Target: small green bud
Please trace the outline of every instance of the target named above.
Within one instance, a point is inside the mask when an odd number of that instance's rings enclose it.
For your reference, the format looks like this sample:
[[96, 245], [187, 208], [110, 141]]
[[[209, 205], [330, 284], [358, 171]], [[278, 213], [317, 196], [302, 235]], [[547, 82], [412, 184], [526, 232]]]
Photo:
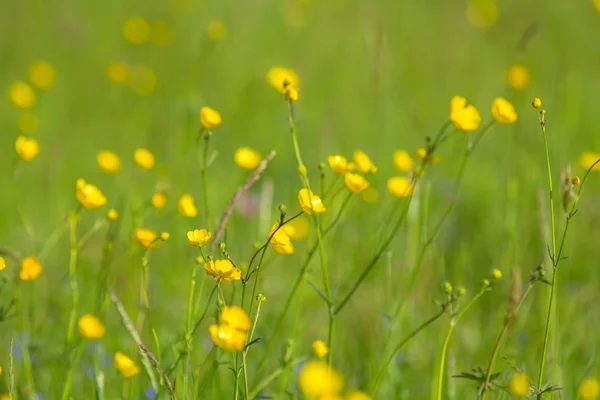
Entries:
[[461, 286], [461, 287], [458, 288], [456, 293], [458, 297], [461, 297], [465, 295], [466, 293], [466, 292], [465, 288]]
[[449, 282], [445, 282], [443, 285], [444, 292], [448, 295], [450, 295], [451, 294], [453, 289], [451, 284]]

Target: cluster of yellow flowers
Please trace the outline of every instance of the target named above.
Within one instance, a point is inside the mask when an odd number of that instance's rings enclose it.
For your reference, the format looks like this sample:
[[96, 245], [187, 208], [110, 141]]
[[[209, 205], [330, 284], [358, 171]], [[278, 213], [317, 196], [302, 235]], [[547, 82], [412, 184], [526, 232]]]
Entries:
[[224, 350], [234, 352], [243, 350], [247, 340], [249, 330], [251, 325], [249, 317], [243, 309], [234, 305], [232, 306], [224, 306], [219, 317], [219, 324], [211, 324], [209, 327], [209, 332], [214, 343]]
[[365, 393], [356, 389], [347, 390], [342, 397], [342, 393], [344, 386], [344, 379], [341, 373], [335, 369], [328, 366], [326, 362], [319, 360], [312, 360], [306, 362], [302, 367], [298, 375], [298, 384], [302, 392], [307, 398], [321, 400], [329, 399], [346, 400], [371, 400], [371, 397]]

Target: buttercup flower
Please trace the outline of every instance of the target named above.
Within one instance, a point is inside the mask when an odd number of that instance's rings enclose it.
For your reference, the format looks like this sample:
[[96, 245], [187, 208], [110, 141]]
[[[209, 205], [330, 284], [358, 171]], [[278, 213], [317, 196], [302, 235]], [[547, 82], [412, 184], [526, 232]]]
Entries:
[[314, 340], [311, 345], [313, 353], [315, 357], [320, 359], [325, 357], [328, 354], [329, 350], [325, 342], [321, 340]]
[[371, 173], [377, 173], [377, 168], [367, 154], [359, 149], [354, 151], [353, 156], [353, 161], [358, 171], [364, 174]]
[[106, 68], [106, 75], [109, 80], [114, 83], [119, 84], [125, 84], [128, 82], [129, 74], [129, 67], [125, 63], [118, 61], [110, 61]]
[[308, 214], [317, 213], [317, 214], [326, 211], [321, 199], [309, 189], [304, 188], [299, 191], [298, 196], [298, 200], [300, 205], [304, 212]]
[[600, 396], [600, 385], [598, 381], [595, 377], [588, 377], [581, 382], [578, 389], [578, 393], [579, 399], [584, 400], [597, 400]]
[[183, 194], [180, 198], [177, 205], [178, 210], [180, 214], [186, 217], [197, 217], [198, 211], [195, 205], [193, 197], [189, 194]]
[[290, 238], [283, 227], [277, 229], [280, 223], [276, 222], [271, 229], [269, 233], [270, 240], [270, 244], [273, 246], [277, 253], [284, 254], [292, 254], [294, 251], [293, 243], [292, 245]]
[[251, 323], [249, 318], [245, 311], [241, 308], [237, 306], [233, 305], [234, 306], [225, 306], [221, 312], [220, 316], [220, 320], [221, 324], [227, 324], [232, 327], [239, 330], [247, 331], [250, 329]]
[[205, 229], [195, 229], [195, 230], [187, 232], [187, 237], [190, 244], [194, 246], [202, 246], [206, 244], [211, 238], [212, 234]]
[[319, 398], [323, 396], [331, 396], [339, 394], [343, 386], [343, 377], [338, 371], [328, 366], [327, 363], [319, 360], [312, 360], [305, 363], [299, 373], [298, 378], [298, 382], [300, 389], [305, 396], [309, 398]]
[[494, 118], [497, 122], [507, 124], [515, 122], [517, 119], [517, 115], [512, 104], [502, 97], [498, 97], [493, 101], [491, 109], [492, 114]]
[[600, 171], [600, 162], [594, 165], [594, 163], [600, 159], [600, 153], [596, 153], [588, 151], [586, 151], [580, 154], [579, 160], [579, 164], [582, 169], [587, 170], [593, 165], [592, 171]]
[[39, 145], [36, 139], [23, 136], [19, 136], [16, 140], [15, 145], [15, 149], [20, 158], [26, 161], [33, 159], [39, 152]]
[[509, 87], [516, 90], [522, 90], [529, 84], [530, 78], [529, 70], [524, 65], [518, 64], [514, 64], [509, 67], [506, 72], [506, 80]]
[[131, 377], [136, 375], [140, 372], [140, 368], [133, 360], [123, 353], [117, 351], [114, 355], [114, 366], [123, 377]]
[[[424, 160], [427, 155], [427, 151], [423, 148], [417, 148], [415, 151], [415, 156], [420, 160]], [[430, 154], [429, 157], [429, 161], [434, 164], [436, 164], [442, 161], [442, 157], [438, 155], [434, 154]]]
[[153, 45], [160, 47], [162, 47], [170, 45], [172, 41], [172, 31], [171, 27], [168, 22], [164, 21], [156, 21], [151, 24], [150, 33], [150, 38]]
[[168, 232], [161, 232], [160, 235], [160, 239], [163, 241], [167, 241], [170, 237], [170, 233]]
[[249, 147], [241, 147], [236, 150], [234, 155], [234, 159], [236, 164], [243, 169], [247, 169], [252, 170], [258, 167], [258, 166], [262, 160], [262, 157], [260, 153]]
[[134, 153], [134, 159], [137, 165], [145, 169], [150, 169], [154, 166], [155, 162], [155, 158], [153, 154], [148, 150], [144, 148], [137, 148]]
[[78, 327], [79, 331], [86, 339], [95, 340], [102, 338], [105, 335], [106, 329], [104, 325], [95, 315], [90, 314], [86, 314], [79, 318]]
[[227, 27], [223, 21], [217, 20], [212, 20], [208, 25], [206, 29], [207, 34], [210, 39], [216, 41], [222, 40], [226, 36], [227, 32]]
[[502, 271], [498, 269], [493, 269], [492, 272], [492, 277], [495, 279], [501, 279], [502, 277]]
[[513, 395], [517, 397], [521, 397], [523, 398], [528, 396], [530, 391], [529, 392], [530, 382], [529, 377], [523, 373], [516, 373], [508, 380], [508, 386], [509, 392]]
[[365, 393], [356, 389], [352, 389], [347, 392], [344, 398], [344, 400], [372, 400], [372, 397]]
[[121, 161], [119, 157], [113, 152], [108, 150], [100, 150], [97, 155], [97, 163], [100, 169], [104, 172], [110, 174], [116, 174], [120, 169], [121, 165]]
[[238, 268], [234, 267], [230, 260], [210, 260], [204, 264], [204, 269], [207, 274], [214, 277], [216, 281], [219, 280], [227, 282], [235, 280], [241, 280], [241, 272]]
[[307, 237], [309, 232], [310, 224], [308, 220], [303, 215], [294, 219], [286, 224], [282, 228], [290, 239], [295, 240], [301, 240]]
[[15, 107], [22, 109], [28, 109], [32, 107], [36, 104], [36, 95], [34, 91], [31, 86], [26, 83], [22, 81], [16, 81], [10, 86], [8, 95], [11, 102]]
[[345, 173], [344, 179], [346, 186], [351, 192], [355, 193], [359, 193], [366, 189], [369, 186], [369, 182], [361, 175], [353, 173]]
[[289, 90], [289, 88], [293, 88], [297, 90], [300, 86], [300, 80], [296, 72], [291, 69], [284, 67], [278, 66], [270, 68], [267, 74], [267, 81], [277, 90], [282, 94], [286, 94]]
[[18, 118], [17, 122], [17, 126], [18, 130], [24, 134], [32, 134], [37, 130], [38, 126], [38, 118], [34, 114], [27, 112], [21, 114]]
[[0, 271], [6, 268], [6, 262], [4, 258], [0, 256]]
[[200, 113], [200, 120], [203, 127], [207, 129], [212, 129], [218, 127], [222, 122], [222, 118], [219, 112], [209, 107], [206, 106], [201, 108]]
[[106, 214], [106, 218], [110, 221], [114, 221], [118, 219], [119, 215], [118, 211], [114, 208], [110, 208]]
[[152, 195], [151, 199], [151, 203], [153, 207], [158, 209], [162, 208], [166, 205], [167, 201], [166, 195], [161, 192], [157, 192]]
[[158, 238], [158, 234], [150, 229], [143, 228], [136, 229], [134, 234], [135, 238], [141, 246], [145, 249], [149, 249], [152, 245]]
[[146, 65], [138, 65], [133, 67], [129, 70], [128, 81], [130, 87], [135, 93], [143, 96], [151, 94], [156, 86], [157, 82], [156, 74], [152, 68]]
[[56, 79], [56, 74], [54, 69], [52, 65], [47, 62], [42, 60], [38, 60], [31, 64], [28, 70], [29, 81], [35, 86], [39, 89], [43, 90], [47, 90], [54, 86]]
[[150, 34], [150, 26], [148, 22], [143, 18], [139, 16], [132, 16], [125, 21], [123, 27], [123, 34], [126, 40], [133, 44], [141, 44], [145, 42], [148, 38]]
[[413, 161], [411, 157], [407, 151], [403, 149], [398, 149], [393, 154], [393, 162], [396, 169], [400, 171], [406, 172], [411, 170], [413, 165]]
[[250, 321], [248, 316], [244, 310], [239, 307], [235, 306], [225, 306], [221, 312], [219, 324], [211, 324], [209, 327], [209, 332], [214, 343], [219, 347], [225, 350], [234, 352], [243, 350], [247, 339], [247, 333], [250, 328]]
[[76, 197], [80, 204], [84, 207], [90, 209], [94, 209], [102, 206], [106, 204], [107, 200], [106, 196], [94, 185], [88, 183], [83, 179], [79, 178], [76, 183]]
[[388, 179], [387, 184], [388, 189], [394, 196], [399, 197], [407, 197], [412, 194], [413, 188], [411, 181], [407, 177], [401, 176], [396, 176]]
[[542, 102], [540, 98], [537, 97], [532, 100], [532, 105], [535, 109], [539, 109], [542, 105]]
[[349, 171], [348, 170], [348, 163], [346, 158], [340, 155], [332, 155], [328, 156], [328, 162], [332, 170], [336, 172], [337, 173], [344, 174]]
[[450, 119], [457, 128], [466, 131], [471, 131], [475, 130], [480, 126], [481, 118], [475, 106], [468, 104], [466, 98], [459, 96], [455, 96], [451, 99], [450, 106]]
[[21, 268], [19, 274], [19, 279], [24, 280], [35, 280], [42, 271], [42, 267], [41, 265], [35, 256], [30, 255], [25, 257], [21, 262]]

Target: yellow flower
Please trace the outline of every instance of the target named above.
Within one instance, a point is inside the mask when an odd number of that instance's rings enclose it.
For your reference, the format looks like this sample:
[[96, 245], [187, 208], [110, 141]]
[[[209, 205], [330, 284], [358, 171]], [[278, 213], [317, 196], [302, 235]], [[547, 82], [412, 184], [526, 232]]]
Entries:
[[148, 249], [155, 243], [158, 238], [158, 234], [150, 229], [144, 228], [137, 228], [134, 234], [135, 238], [138, 242], [144, 249]]
[[139, 16], [132, 16], [125, 21], [123, 27], [123, 34], [126, 40], [133, 44], [141, 44], [145, 42], [148, 38], [150, 34], [150, 26], [148, 22], [143, 18]]
[[346, 400], [372, 400], [372, 397], [365, 393], [356, 389], [350, 389], [346, 394], [344, 398]]
[[270, 244], [273, 246], [277, 253], [284, 254], [292, 254], [294, 251], [293, 243], [292, 245], [290, 238], [283, 227], [277, 229], [279, 225], [279, 222], [275, 222], [270, 231], [268, 236], [270, 239]]
[[411, 181], [407, 177], [401, 176], [396, 176], [388, 179], [387, 184], [388, 189], [394, 196], [399, 197], [407, 197], [411, 195], [414, 188], [413, 187]]
[[344, 179], [346, 186], [351, 192], [355, 193], [359, 193], [366, 189], [369, 186], [369, 182], [361, 175], [353, 173], [345, 173]]
[[97, 155], [97, 163], [100, 169], [104, 172], [110, 174], [116, 174], [120, 169], [121, 165], [121, 161], [119, 157], [113, 152], [108, 150], [100, 150]]
[[144, 65], [138, 65], [131, 68], [129, 72], [129, 77], [128, 81], [129, 85], [133, 91], [137, 94], [142, 95], [150, 95], [154, 90], [156, 86], [157, 80], [156, 75], [153, 69], [148, 66]]
[[311, 398], [318, 398], [322, 396], [328, 396], [337, 395], [341, 390], [343, 386], [343, 377], [338, 371], [328, 366], [327, 363], [319, 360], [312, 360], [305, 363], [301, 369], [298, 376], [298, 382], [300, 389], [305, 396]]
[[170, 233], [168, 232], [161, 232], [160, 237], [161, 240], [163, 241], [167, 241], [170, 237]]
[[10, 86], [9, 93], [9, 98], [13, 105], [18, 108], [23, 109], [28, 109], [32, 107], [36, 104], [36, 95], [34, 91], [30, 85], [22, 81], [16, 81]]
[[211, 324], [209, 327], [209, 332], [213, 341], [217, 346], [222, 348], [227, 351], [241, 351], [244, 347], [247, 340], [247, 334], [251, 324], [248, 316], [242, 308], [235, 306], [225, 306], [221, 312], [220, 317], [220, 324]]
[[162, 208], [166, 205], [167, 201], [167, 198], [165, 194], [161, 192], [157, 192], [152, 195], [151, 199], [151, 203], [153, 207], [158, 209]]
[[[427, 155], [427, 151], [423, 148], [417, 148], [415, 151], [415, 156], [420, 160], [424, 160]], [[430, 154], [429, 157], [429, 162], [436, 164], [442, 161], [443, 159], [442, 157], [435, 154]]]
[[145, 169], [150, 169], [154, 166], [155, 162], [155, 158], [153, 154], [148, 150], [144, 148], [137, 148], [134, 153], [134, 159], [137, 165]]
[[532, 105], [535, 109], [539, 109], [542, 105], [542, 102], [540, 98], [537, 97], [532, 100]]
[[10, 394], [6, 393], [4, 394], [0, 394], [0, 400], [13, 400], [13, 398]]
[[279, 66], [274, 67], [270, 68], [267, 74], [267, 81], [278, 91], [283, 94], [287, 94], [290, 88], [298, 89], [300, 86], [300, 80], [297, 74], [294, 70], [285, 67]]
[[518, 117], [516, 113], [512, 104], [502, 97], [497, 97], [493, 102], [491, 109], [492, 114], [495, 120], [500, 123], [507, 124], [512, 123], [516, 121]]
[[106, 218], [110, 221], [114, 221], [118, 219], [119, 215], [118, 211], [114, 208], [110, 208], [106, 214]]
[[21, 262], [21, 268], [19, 274], [19, 278], [22, 280], [35, 280], [42, 270], [42, 266], [35, 256], [29, 256], [25, 257]]
[[413, 161], [411, 157], [407, 151], [403, 149], [399, 149], [393, 153], [393, 162], [396, 169], [400, 171], [406, 172], [412, 169]]
[[501, 279], [502, 277], [502, 271], [498, 269], [493, 269], [492, 272], [492, 277], [495, 279]]
[[379, 195], [377, 189], [370, 187], [363, 192], [362, 193], [362, 200], [368, 203], [375, 203], [378, 201]]
[[530, 391], [530, 381], [529, 377], [525, 374], [520, 372], [513, 375], [508, 382], [508, 386], [509, 392], [513, 395], [517, 397], [527, 397]]
[[325, 357], [328, 354], [329, 350], [325, 342], [321, 340], [314, 340], [311, 345], [313, 353], [316, 357], [320, 359]]
[[206, 106], [201, 108], [200, 113], [200, 120], [203, 127], [207, 129], [217, 128], [222, 122], [222, 118], [219, 112], [209, 107]]
[[582, 169], [587, 170], [593, 166], [592, 171], [600, 171], [600, 162], [594, 165], [596, 161], [600, 160], [600, 154], [588, 151], [586, 151], [581, 153], [579, 160], [579, 163]]
[[237, 268], [228, 260], [210, 260], [204, 264], [204, 269], [207, 274], [214, 277], [215, 280], [219, 280], [227, 282], [235, 280], [241, 280], [241, 271]]
[[19, 136], [16, 140], [15, 145], [15, 149], [20, 158], [26, 161], [33, 159], [39, 152], [39, 145], [36, 139], [23, 136]]
[[471, 0], [468, 5], [466, 12], [467, 19], [470, 24], [476, 28], [485, 29], [492, 27], [496, 23], [498, 16], [496, 4], [491, 0]]
[[292, 101], [297, 101], [299, 97], [299, 94], [297, 88], [293, 86], [289, 85], [288, 84], [285, 88], [284, 93], [287, 98]]
[[0, 255], [0, 271], [6, 268], [6, 260], [2, 257]]
[[584, 379], [579, 386], [578, 391], [578, 395], [581, 400], [597, 400], [600, 396], [600, 385], [598, 381], [595, 377], [589, 377]]
[[262, 157], [260, 153], [249, 147], [239, 147], [236, 151], [234, 155], [234, 159], [236, 164], [240, 167], [246, 169], [252, 170], [258, 167], [258, 166], [262, 160]]
[[90, 209], [94, 209], [102, 206], [106, 204], [107, 200], [106, 196], [101, 192], [101, 190], [94, 185], [88, 184], [85, 180], [80, 178], [76, 183], [76, 197], [80, 204], [86, 208]]
[[208, 37], [212, 40], [217, 41], [222, 40], [226, 36], [227, 32], [227, 27], [223, 21], [217, 20], [212, 20], [208, 25], [206, 29]]
[[162, 47], [170, 45], [172, 41], [172, 31], [171, 27], [168, 22], [164, 21], [157, 21], [152, 23], [150, 31], [150, 38], [153, 45], [160, 47]]
[[340, 155], [332, 155], [328, 156], [328, 162], [332, 170], [336, 172], [337, 173], [344, 174], [349, 171], [348, 170], [348, 163], [346, 158]]
[[593, 4], [597, 11], [600, 12], [600, 0], [593, 0]]
[[516, 90], [522, 90], [529, 84], [530, 78], [530, 74], [528, 69], [524, 65], [518, 64], [514, 64], [509, 67], [506, 72], [506, 80], [509, 87]]
[[480, 115], [475, 106], [468, 104], [466, 98], [459, 96], [455, 96], [451, 99], [450, 106], [450, 119], [457, 128], [466, 131], [471, 131], [475, 130], [479, 127], [481, 120]]
[[226, 324], [236, 329], [244, 331], [248, 331], [250, 329], [251, 323], [249, 318], [245, 311], [241, 308], [235, 305], [231, 306], [225, 306], [221, 312], [220, 317], [220, 324]]
[[123, 353], [117, 351], [114, 355], [114, 366], [123, 377], [129, 377], [137, 375], [140, 371], [140, 368], [133, 360]]
[[305, 239], [308, 235], [310, 224], [306, 217], [301, 216], [294, 219], [283, 226], [284, 231], [290, 239], [295, 240], [300, 240]]
[[304, 212], [308, 214], [312, 214], [313, 212], [317, 214], [326, 211], [326, 209], [321, 200], [320, 197], [315, 194], [309, 189], [304, 188], [299, 191], [298, 196], [298, 200], [300, 205]]
[[211, 239], [212, 233], [204, 229], [195, 229], [195, 230], [187, 232], [187, 237], [190, 244], [194, 246], [203, 246]]
[[377, 168], [367, 154], [359, 149], [354, 151], [353, 156], [353, 161], [358, 171], [365, 174], [368, 173], [377, 173]]
[[38, 126], [38, 118], [34, 114], [27, 112], [21, 114], [18, 118], [17, 123], [17, 127], [19, 131], [25, 134], [32, 134], [37, 130]]
[[129, 67], [125, 64], [119, 61], [110, 61], [106, 68], [106, 74], [109, 80], [114, 83], [119, 84], [124, 84], [128, 82], [129, 76]]
[[195, 205], [193, 197], [189, 194], [183, 194], [180, 198], [177, 205], [178, 210], [181, 215], [188, 217], [195, 217], [198, 215], [198, 211]]
[[45, 90], [49, 89], [55, 84], [56, 78], [56, 74], [54, 69], [52, 65], [44, 60], [38, 60], [30, 65], [28, 72], [29, 81], [35, 86], [40, 89]]
[[78, 325], [79, 331], [86, 339], [95, 340], [102, 338], [105, 335], [106, 329], [103, 323], [94, 315], [86, 314], [79, 318]]

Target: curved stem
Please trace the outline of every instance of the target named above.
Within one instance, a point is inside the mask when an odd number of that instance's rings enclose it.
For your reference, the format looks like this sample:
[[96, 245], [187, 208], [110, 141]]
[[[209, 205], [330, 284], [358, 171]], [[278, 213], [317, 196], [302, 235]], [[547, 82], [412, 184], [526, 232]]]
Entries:
[[72, 293], [72, 308], [70, 314], [66, 341], [66, 345], [69, 346], [73, 339], [75, 329], [75, 325], [79, 300], [79, 295], [76, 274], [78, 251], [77, 235], [76, 228], [77, 230], [78, 212], [73, 212], [68, 216], [70, 257], [69, 260], [69, 280]]
[[251, 400], [257, 397], [261, 391], [265, 388], [288, 368], [299, 364], [304, 362], [308, 360], [307, 358], [299, 358], [301, 359], [294, 360], [288, 363], [283, 365], [269, 375], [258, 384], [250, 393], [247, 400]]
[[210, 226], [209, 215], [209, 202], [207, 178], [207, 171], [208, 157], [209, 145], [211, 134], [203, 128], [202, 128], [199, 134], [199, 141], [204, 140], [204, 144], [202, 152], [201, 165], [201, 172], [200, 170], [203, 195], [205, 223], [208, 228]]

